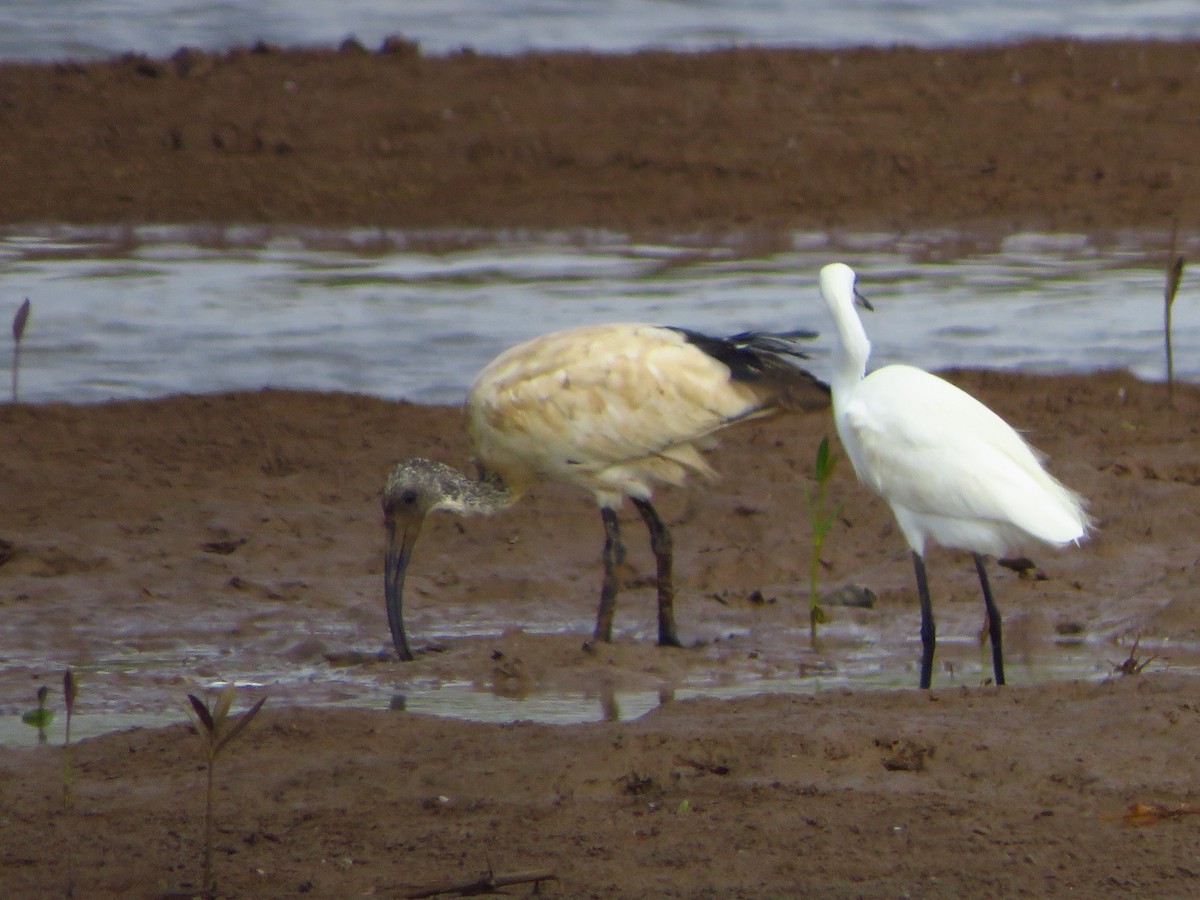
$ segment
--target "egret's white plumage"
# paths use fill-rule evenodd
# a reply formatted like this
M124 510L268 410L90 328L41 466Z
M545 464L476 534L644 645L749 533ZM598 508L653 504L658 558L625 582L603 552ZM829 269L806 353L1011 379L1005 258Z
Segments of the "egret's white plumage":
M1084 537L1090 525L1081 498L1045 471L1038 455L1012 427L976 399L943 379L909 365L890 365L865 375L870 345L856 310L855 273L842 263L826 265L820 273L820 290L832 314L838 335L831 381L834 416L838 434L860 480L888 501L913 554L922 606L923 653L921 687L929 687L935 635L923 561L928 540L974 553L988 611L996 683L1004 683L1000 623L987 580L982 555L1004 556L1036 542L1059 547Z
M401 618L403 577L424 516L435 509L489 514L516 502L530 486L542 480L574 485L593 494L605 527L605 576L594 636L609 641L617 587L616 567L622 554L616 512L625 497L631 498L647 526L658 565L659 644L679 644L674 625L670 537L650 502L656 483L681 484L690 473L710 477L715 474L702 455L720 431L736 423L768 415L784 408L818 409L828 404L828 389L795 362L804 356L795 340L814 336L810 331L781 335L750 333L718 339L682 329L642 324L609 324L575 328L538 337L503 352L479 373L469 392L465 408L466 428L482 477L474 481L441 464L418 459L399 464L388 477L383 500L388 539L385 586L393 639L401 658L411 658Z

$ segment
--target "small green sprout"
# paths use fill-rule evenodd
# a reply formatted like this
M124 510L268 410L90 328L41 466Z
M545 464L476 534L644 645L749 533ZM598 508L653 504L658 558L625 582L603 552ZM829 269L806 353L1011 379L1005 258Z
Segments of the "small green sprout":
M205 742L205 754L207 765L207 776L203 876L203 896L214 897L216 889L212 871L214 828L213 808L215 763L220 751L240 734L261 709L267 698L263 697L248 710L227 725L227 720L236 692L234 684L227 684L219 693L211 710L206 703L192 694L187 695L191 705L190 712L197 726L197 730Z
M29 710L22 715L22 722L38 729L38 742L43 745L47 740L46 731L53 719L54 712L46 706L46 700L50 689L44 685L39 687L36 694L38 705L35 709Z
M12 390L12 402L17 403L19 398L18 385L21 342L27 325L31 307L29 299L25 298L14 318L12 326L12 331L14 342L14 350L12 360L11 382Z
M1172 340L1172 309L1182 278L1185 262L1184 257L1176 253L1178 222L1172 230L1171 246L1166 265L1166 280L1164 292L1164 339L1167 373L1168 404L1173 401L1174 383L1174 366Z
M70 810L73 805L72 785L73 777L71 746L71 728L74 706L78 691L78 684L72 671L68 668L64 671L63 682L63 690L66 709L66 717L64 745L63 800L65 810Z
M814 467L815 493L806 491L809 510L811 535L810 544L811 549L809 577L810 599L810 627L811 639L815 645L819 626L828 620L819 602L818 587L821 549L840 511L840 505L830 510L826 509L828 483L836 467L837 458L831 454L828 437L823 437L817 449Z

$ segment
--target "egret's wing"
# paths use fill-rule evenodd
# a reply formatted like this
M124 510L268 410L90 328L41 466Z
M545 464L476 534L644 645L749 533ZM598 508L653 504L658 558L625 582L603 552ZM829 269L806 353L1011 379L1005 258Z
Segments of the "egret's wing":
M892 502L916 513L949 518L1011 522L1026 531L1056 541L1076 538L1084 520L1080 500L1045 471L1037 454L1013 428L979 401L942 379L910 366L890 366L866 378L842 414L844 426L857 449L851 455L861 479Z

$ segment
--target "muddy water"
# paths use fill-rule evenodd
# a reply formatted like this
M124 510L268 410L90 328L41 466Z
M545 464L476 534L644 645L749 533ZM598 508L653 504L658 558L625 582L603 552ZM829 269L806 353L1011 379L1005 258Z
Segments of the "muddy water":
M370 652L309 664L252 653L232 655L201 647L194 654L167 653L97 659L75 668L86 696L72 722L73 740L133 727L156 726L187 720L181 701L196 682L178 673L204 672L219 656L222 678L232 678L251 698L267 691L273 704L295 703L392 709L489 722L532 721L556 724L635 718L666 703L697 697L731 698L764 693L806 693L840 689L910 689L915 685L919 643L899 630L885 638L872 631L835 626L825 629L818 652L799 629L776 634L770 640L760 633L731 634L722 642L690 649L689 677L644 678L640 684L615 686L602 674L578 689L514 690L500 682L477 683L425 675L409 676L404 666L375 660ZM1009 650L1006 673L1012 686L1059 680L1093 680L1109 677L1127 652L1097 634L1045 645L1028 652ZM35 705L30 674L39 668L33 659L29 667L7 663L0 677L6 704L0 711L0 745L32 746L41 740L37 730L21 721L21 714ZM970 637L950 637L939 640L937 686L978 685L991 670L986 650ZM1168 649L1171 671L1200 674L1200 649L1173 645ZM56 678L48 678L57 715L43 735L48 743L62 743L66 731ZM1146 644L1138 656L1143 661L1166 649ZM790 644L789 651L765 652L765 643ZM747 660L789 660L786 668ZM496 621L492 633L503 634L512 623ZM537 622L525 625L526 633L537 633ZM217 688L226 682L215 679L205 687Z

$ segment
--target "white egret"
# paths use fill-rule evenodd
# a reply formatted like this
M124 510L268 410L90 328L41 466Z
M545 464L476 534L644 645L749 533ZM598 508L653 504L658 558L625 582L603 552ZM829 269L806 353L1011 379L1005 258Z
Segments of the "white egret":
M600 510L605 533L603 579L594 638L610 642L618 583L617 569L623 554L616 511L629 496L647 526L657 565L658 644L680 646L673 615L672 538L650 502L655 483L681 484L688 474L716 475L701 454L723 428L789 408L815 410L829 406L829 388L795 362L806 357L796 341L815 337L813 332L747 333L719 339L684 329L642 324L609 324L580 327L544 335L505 351L480 372L469 392L465 407L466 427L480 473L476 480L440 463L418 458L398 464L388 477L382 498L386 530L385 597L394 646L401 659L412 659L402 619L402 593L405 574L425 516L438 508L462 515L494 513L515 503L534 482L549 481L578 486L592 494Z
M986 607L996 685L1004 685L1001 620L988 583L984 555L1003 556L1034 542L1060 546L1081 540L1091 526L1081 498L1045 471L1037 454L1013 428L978 400L943 379L909 365L888 365L865 376L870 344L854 305L870 306L856 290L856 274L845 264L833 263L820 270L820 291L834 319L838 338L831 381L833 410L838 434L861 482L887 500L912 553L921 607L921 688L930 687L936 636L924 559L927 541L972 552Z

